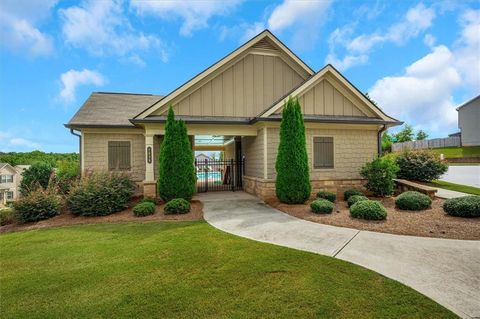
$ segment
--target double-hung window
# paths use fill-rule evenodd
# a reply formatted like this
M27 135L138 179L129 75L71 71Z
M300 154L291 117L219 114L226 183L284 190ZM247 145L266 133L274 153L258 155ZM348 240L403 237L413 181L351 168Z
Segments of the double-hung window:
M0 178L0 183L13 183L13 175L1 175Z

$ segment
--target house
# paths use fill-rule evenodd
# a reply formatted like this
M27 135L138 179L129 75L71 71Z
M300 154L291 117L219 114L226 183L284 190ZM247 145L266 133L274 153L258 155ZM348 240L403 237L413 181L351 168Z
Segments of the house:
M22 172L30 166L28 165L18 165L14 167L7 163L0 163L0 206L4 205L11 201L15 201L20 196L19 189L20 184L22 177Z
M480 145L480 94L472 99L466 102L457 108L458 116L458 125L460 129L461 141L462 146L476 146Z
M275 164L279 140L279 129L284 102L290 96L298 97L304 116L312 190L325 189L340 191L345 188L362 185L362 179L358 172L364 163L374 158L381 149L381 134L389 127L402 123L389 116L376 106L330 64L315 72L269 31L265 30L165 96L145 94L111 93L100 92L92 93L66 126L74 134L79 135L82 173L88 170L120 170L128 172L138 183L145 196L155 196L159 148L165 129L166 113L172 105L177 118L183 119L186 123L192 146L195 151L223 151L238 162L244 159L244 164L233 169L235 186L265 199L275 195ZM205 136L210 136L216 143L206 142Z
M209 156L204 154L205 153L200 153L196 155L195 158L197 162L213 161L213 158Z

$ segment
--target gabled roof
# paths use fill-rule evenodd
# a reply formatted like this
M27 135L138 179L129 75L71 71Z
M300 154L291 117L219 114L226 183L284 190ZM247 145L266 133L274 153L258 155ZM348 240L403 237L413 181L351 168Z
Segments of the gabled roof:
M134 127L134 125L128 120L161 99L161 95L122 93L100 92L93 92L69 122L70 123L64 125L69 128L94 127Z
M284 105L289 96L298 96L306 91L316 83L316 81L326 74L330 73L343 84L368 107L381 119L388 122L393 122L400 123L399 121L387 115L369 99L357 88L337 70L330 64L328 64L320 70L313 76L286 94L281 98L275 102L267 109L257 116L263 118L271 116Z
M254 46L259 49L267 49L271 44L265 40L270 40L273 44L279 48L285 53L310 75L316 73L282 42L268 30L265 30L241 46L194 77L164 97L162 100L155 103L135 116L133 119L139 119L144 118L151 114L161 107L167 104L182 93L198 83L223 66L238 57L248 49L254 47Z
M13 173L17 173L17 172L13 166L12 166L8 163L0 163L0 169L6 168L10 170Z
M464 107L465 106L469 105L471 103L480 98L480 95L479 95L475 97L474 97L467 101L462 104L456 108L457 111Z

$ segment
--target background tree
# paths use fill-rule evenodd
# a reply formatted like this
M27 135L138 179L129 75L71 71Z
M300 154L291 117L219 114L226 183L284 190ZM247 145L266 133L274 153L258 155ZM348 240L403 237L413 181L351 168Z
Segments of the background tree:
M412 141L414 136L413 128L411 125L407 124L406 124L403 129L393 136L396 138L396 142L401 143L399 142L403 142Z
M44 163L40 162L34 164L29 168L22 173L22 180L20 184L20 190L21 194L25 196L30 192L42 187L45 191L48 188L51 177L53 173L53 167L48 163Z
M305 134L305 128L300 106L297 98L293 99L290 96L288 100L284 105L282 113L282 119L280 127L280 140L276 162L276 195L281 202L292 204L299 203L304 203L310 196L311 190Z
M393 140L392 134L391 136L386 130L382 136L382 152L391 152Z
M419 130L416 135L416 140L424 140L428 138L428 134L422 130Z
M169 201L175 198L182 198L189 201L192 198L195 188L196 179L194 161L194 154L188 137L187 130L184 122L180 120L175 120L172 107L170 106L165 127L165 135L160 149L159 166L159 177L157 186L159 195L164 201Z

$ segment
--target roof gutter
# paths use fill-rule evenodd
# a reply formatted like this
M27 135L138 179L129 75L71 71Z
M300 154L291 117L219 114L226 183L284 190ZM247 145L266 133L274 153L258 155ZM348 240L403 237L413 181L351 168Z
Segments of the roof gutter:
M382 154L382 135L387 129L386 125L384 124L382 128L378 131L377 138L377 148L378 156L381 156Z
M79 139L79 165L80 173L82 170L82 150L82 135L78 133L75 132L73 128L70 128L70 133L73 135L77 136Z

